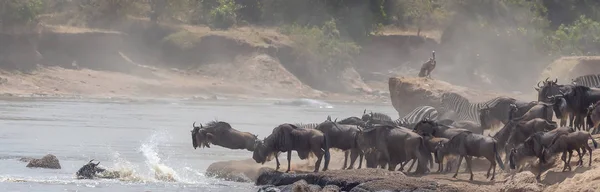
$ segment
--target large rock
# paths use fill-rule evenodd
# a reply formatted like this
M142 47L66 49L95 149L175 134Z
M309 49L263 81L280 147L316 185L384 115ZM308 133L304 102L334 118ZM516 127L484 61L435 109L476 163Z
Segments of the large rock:
M57 169L61 169L61 165L60 165L59 161L55 155L49 154L39 159L31 159L27 165L26 167L33 168L40 168Z
M467 98L471 101L476 102L484 101L500 95L492 92L485 92L464 87L453 85L444 81L432 79L416 77L391 77L388 81L391 101L393 106L401 115L406 114L415 108L420 106L427 105L435 107L439 107L441 103L441 94L448 92L452 92L457 93Z
M230 181L241 182L254 182L258 177L258 171L262 165L255 163L252 159L243 160L239 161L237 160L216 162L210 165L209 166L206 171L206 175L210 177L214 177Z
M259 176L255 185L261 185L284 186L292 185L297 182L303 180L309 184L321 186L328 190L336 190L332 187L325 187L328 185L334 185L340 188L341 191L354 191L358 192L375 191L401 191L405 190L416 191L460 191L454 186L446 184L441 184L429 179L408 177L400 172L392 172L381 169L336 170L314 173L284 173L273 170L269 168L261 168Z

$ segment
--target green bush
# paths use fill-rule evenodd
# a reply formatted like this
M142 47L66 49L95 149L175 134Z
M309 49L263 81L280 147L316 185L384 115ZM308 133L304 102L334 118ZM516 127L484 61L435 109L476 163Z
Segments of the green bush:
M556 53L566 55L588 55L599 54L598 49L600 46L600 23L582 15L580 18L570 25L560 25L558 29L550 36L547 42L551 50Z
M5 0L2 2L0 2L0 26L2 30L13 27L27 25L34 23L37 23L37 16L43 11L44 7L43 1L39 0Z
M294 43L295 49L295 54L300 57L315 59L318 63L326 65L324 69L344 69L350 65L355 55L359 54L360 48L356 43L342 39L336 25L335 21L332 20L327 22L321 27L312 26L312 27L296 25L296 24L284 26L280 28L280 32L289 36Z
M209 14L209 26L214 29L227 29L237 24L237 11L242 8L240 5L236 4L234 0L218 0L219 5L212 9Z

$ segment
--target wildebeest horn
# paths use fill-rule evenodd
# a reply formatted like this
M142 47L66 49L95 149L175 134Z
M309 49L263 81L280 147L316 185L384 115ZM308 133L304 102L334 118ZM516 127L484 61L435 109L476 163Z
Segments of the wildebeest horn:
M541 88L539 84L542 82L538 82L537 85L538 88Z
M544 82L548 82L549 77L547 77L544 81Z
M363 114L366 114L366 109L364 109Z
M197 128L195 125L195 121L193 124L193 128Z
M94 159L91 160L87 163L92 163L93 160L94 162Z
M326 120L331 121L331 119L330 115L328 115Z
M557 81L557 77L553 83L555 83L556 85Z
M334 121L335 122L337 122L337 118L338 119L337 117Z
M94 165L98 166L100 164L100 160L97 164Z

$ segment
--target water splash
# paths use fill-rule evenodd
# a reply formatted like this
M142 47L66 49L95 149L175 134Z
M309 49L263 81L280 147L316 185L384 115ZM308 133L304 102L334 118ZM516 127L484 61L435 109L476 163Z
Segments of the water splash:
M154 133L149 139L148 141L142 144L139 150L142 152L145 158L145 162L148 167L153 173L156 180L162 181L173 182L180 181L179 177L176 171L172 168L166 165L162 162L158 152L158 144L165 139L165 137L168 133L165 131L160 131Z

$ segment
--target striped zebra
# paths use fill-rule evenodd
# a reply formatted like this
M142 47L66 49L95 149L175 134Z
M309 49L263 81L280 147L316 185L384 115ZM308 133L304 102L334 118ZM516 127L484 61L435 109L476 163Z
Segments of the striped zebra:
M320 125L319 123L309 123L303 124L305 123L294 123L296 124L292 124L294 125L298 127L298 128L309 129L314 129Z
M456 93L443 93L441 101L443 109L454 111L457 115L457 121L463 120L467 120L475 122L481 124L480 120L479 111L484 108L488 107L492 110L491 118L506 124L508 120L508 112L510 108L510 104L515 104L516 100L512 98L506 97L497 97L484 102L476 103L472 103L466 98Z
M580 76L572 80L572 83L576 85L580 85L590 87L599 87L600 85L600 74L596 74L594 75L588 75Z
M411 128L417 123L425 119L436 121L439 117L438 112L434 107L428 106L419 106L412 111L406 115L394 121L396 125L398 125L404 127Z

